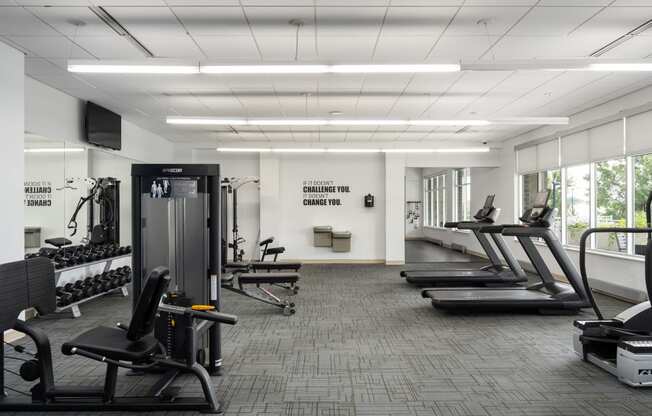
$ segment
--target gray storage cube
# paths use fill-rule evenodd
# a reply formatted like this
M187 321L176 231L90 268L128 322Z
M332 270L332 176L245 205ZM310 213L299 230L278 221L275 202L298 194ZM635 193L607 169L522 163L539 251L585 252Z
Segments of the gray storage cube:
M332 226L313 226L314 240L314 247L332 247Z
M351 232L347 231L333 231L332 234L332 250L335 252L350 252L351 248Z
M26 249L35 248L39 248L41 244L41 227L24 227L24 248Z

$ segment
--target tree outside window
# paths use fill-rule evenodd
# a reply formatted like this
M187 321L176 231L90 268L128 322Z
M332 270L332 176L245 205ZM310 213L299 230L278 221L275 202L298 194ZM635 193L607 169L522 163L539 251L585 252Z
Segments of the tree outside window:
M634 170L634 207L635 227L639 228L643 228L647 226L646 221L645 206L647 198L652 189L652 154L637 156L633 158ZM635 254L643 254L646 243L647 235L643 234L635 234Z
M542 190L546 190L550 191L550 195L549 204L551 208L555 209L555 216L551 227L554 233L561 239L562 223L561 200L562 196L561 181L561 170L557 169L558 170L552 170L542 173L544 183L543 184Z
M575 166L566 168L566 240L568 245L579 245L580 237L585 230L589 228L590 220L590 164Z
M601 228L610 227L626 227L627 223L627 172L625 159L619 159L600 162L595 163L595 171L596 225ZM606 250L627 253L627 234L618 233L616 234L600 234L596 235L596 248Z

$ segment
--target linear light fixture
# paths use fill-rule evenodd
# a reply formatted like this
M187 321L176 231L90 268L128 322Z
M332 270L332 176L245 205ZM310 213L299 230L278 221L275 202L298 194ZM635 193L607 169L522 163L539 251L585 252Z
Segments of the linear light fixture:
M227 148L220 147L216 149L218 152L249 153L300 153L390 153L483 153L491 151L489 147L463 148L450 148L428 149L390 149L368 148Z
M424 73L457 72L461 70L460 64L343 64L327 65L323 64L303 65L299 64L293 65L200 65L199 69L200 73L209 74L326 74L331 73L336 74L379 73Z
M652 60L643 60L627 61L608 59L585 58L567 59L537 59L490 61L478 61L467 63L413 64L265 64L237 65L205 64L195 61L182 61L159 58L152 58L147 60L131 61L101 60L68 60L68 71L82 73L131 74L175 74L260 75L329 74L386 74L409 73L439 73L469 71L528 71L532 70L547 71L651 71Z
M457 119L421 120L399 119L329 119L307 118L225 118L168 116L166 120L167 124L180 125L201 125L260 126L363 126L367 125L384 126L430 126L434 127L441 126L484 126L496 124L507 125L566 125L570 120L566 117L516 117L487 120L467 120Z
M382 152L387 153L482 153L491 151L489 147L478 147L476 148L450 148L428 149L382 149Z
M589 69L592 71L620 72L647 72L652 71L652 63L594 63L589 65Z
M136 65L114 63L116 64L103 64L81 63L77 64L73 63L69 63L68 68L68 72L79 73L116 74L199 74L199 68L195 65L185 65L173 64L167 65L163 64L149 65L144 64Z
M25 150L24 148L24 153L59 153L78 152L82 152L86 149L82 148L26 148Z

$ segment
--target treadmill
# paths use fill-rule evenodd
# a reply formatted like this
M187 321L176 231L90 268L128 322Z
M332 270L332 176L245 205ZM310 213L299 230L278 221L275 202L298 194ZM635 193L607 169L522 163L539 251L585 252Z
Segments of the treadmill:
M503 228L502 235L514 237L518 239L537 272L541 282L526 287L520 286L497 288L493 287L473 288L432 288L423 290L422 296L431 300L433 307L437 309L449 310L496 311L526 311L547 314L565 314L578 313L581 309L592 307L580 275L556 236L549 228L555 211L548 206L549 191L537 193L533 207L520 219L525 225L510 225ZM570 284L557 282L532 241L535 237L544 241Z
M402 271L401 276L405 277L407 282L419 287L452 286L510 286L527 281L527 275L505 242L501 234L503 226L487 227L487 225L495 223L500 211L493 206L495 195L488 195L484 205L474 216L475 221L453 222L446 223L445 227L472 231L489 259L490 264L480 269L415 270ZM489 235L505 260L507 266L503 265L502 261L486 236Z

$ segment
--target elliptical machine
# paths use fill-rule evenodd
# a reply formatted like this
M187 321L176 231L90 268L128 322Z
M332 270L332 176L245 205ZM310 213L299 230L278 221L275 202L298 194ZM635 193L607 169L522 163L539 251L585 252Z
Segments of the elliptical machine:
M647 228L596 228L585 230L580 241L580 265L582 280L597 318L593 320L575 320L574 325L577 330L573 338L574 350L582 359L599 367L617 377L619 381L633 387L652 387L652 307L649 300L633 306L627 309L611 319L604 318L591 292L586 270L586 242L591 235L597 233L644 233L648 235L645 257L645 275L646 289L649 299L652 293L652 192L650 192L646 204L646 216Z

